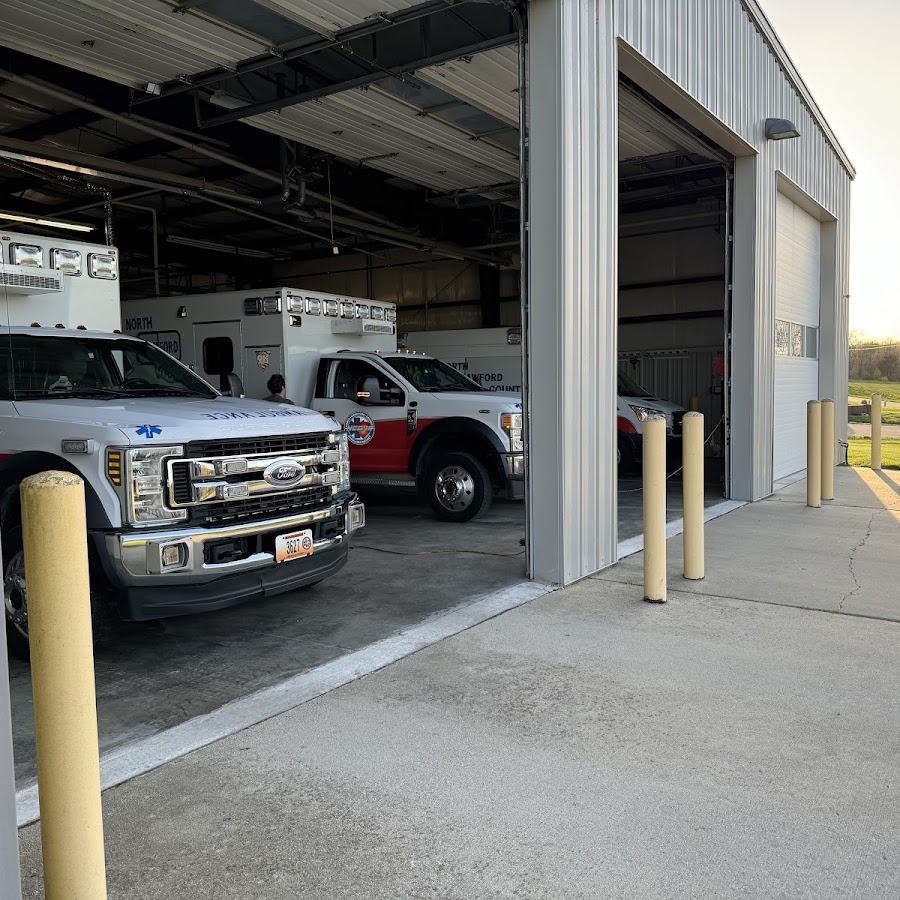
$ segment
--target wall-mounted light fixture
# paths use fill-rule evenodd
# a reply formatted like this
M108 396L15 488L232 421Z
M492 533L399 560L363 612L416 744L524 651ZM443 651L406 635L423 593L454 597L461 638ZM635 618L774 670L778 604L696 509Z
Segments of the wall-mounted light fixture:
M800 137L800 133L794 123L789 120L780 118L767 118L765 121L765 135L768 140L782 140Z

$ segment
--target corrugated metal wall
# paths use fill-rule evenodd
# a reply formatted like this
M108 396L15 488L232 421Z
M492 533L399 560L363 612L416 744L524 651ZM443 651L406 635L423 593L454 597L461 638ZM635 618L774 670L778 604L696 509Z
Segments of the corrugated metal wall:
M529 163L531 221L529 236L529 317L526 329L527 411L529 418L530 573L538 579L566 584L612 563L616 557L616 463L614 422L615 410L616 283L618 210L615 41L612 4L567 0L533 0L529 5L530 152Z
M715 361L722 348L703 348L689 348L667 351L619 351L618 356L618 369L636 381L657 398L678 402L686 409L690 407L691 397L698 398L698 410L704 414L707 435L723 415L721 381L715 374ZM721 432L707 447L708 454L721 448Z
M567 0L531 0L530 6L530 177L533 215L530 223L528 353L530 440L531 574L566 584L613 561L616 524L614 447L601 423L611 422L616 353L616 153L617 59L629 62L628 75L736 155L733 326L734 410L732 496L757 499L772 490L775 268L775 205L779 179L787 178L836 220L834 278L827 299L833 313L822 321L824 383L840 398L846 394L847 267L850 171L811 110L812 101L754 0L616 0L615 5ZM800 139L767 142L763 124L768 117L790 118L800 129Z
M747 145L752 167L738 165L738 180L753 181L751 191L745 183L736 193L735 286L733 306L745 314L735 316L733 333L735 378L750 379L749 390L735 390L733 442L735 446L733 496L756 499L772 490L775 268L775 208L779 179L785 177L837 221L835 275L831 299L834 313L828 323L823 316L823 388L832 387L835 398L846 396L850 176L837 151L809 108L806 90L789 82L790 61L774 53L770 28L756 2L744 0L616 0L616 26L619 37ZM788 118L798 126L800 139L768 142L763 131L766 117Z

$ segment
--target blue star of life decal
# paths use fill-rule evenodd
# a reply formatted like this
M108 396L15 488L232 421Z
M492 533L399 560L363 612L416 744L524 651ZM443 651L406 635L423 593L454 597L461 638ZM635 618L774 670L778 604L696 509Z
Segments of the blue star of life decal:
M151 439L162 433L162 428L155 425L143 425L136 429L136 434L146 438Z

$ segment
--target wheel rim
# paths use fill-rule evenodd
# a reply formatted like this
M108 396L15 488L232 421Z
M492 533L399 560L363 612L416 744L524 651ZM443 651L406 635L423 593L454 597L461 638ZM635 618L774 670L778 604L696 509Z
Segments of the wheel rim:
M475 498L475 483L472 475L465 469L456 465L443 467L437 475L434 487L437 498L442 507L453 512L461 512L467 509L473 502Z
M21 635L27 638L28 632L27 595L25 578L24 553L20 551L12 557L7 565L4 574L4 605L6 618Z

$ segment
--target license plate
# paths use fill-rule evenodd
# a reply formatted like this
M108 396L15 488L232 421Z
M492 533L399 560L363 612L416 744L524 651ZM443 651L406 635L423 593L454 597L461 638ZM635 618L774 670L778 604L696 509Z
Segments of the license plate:
M304 557L310 555L314 552L312 530L305 530L277 536L275 543L275 560L279 563Z

